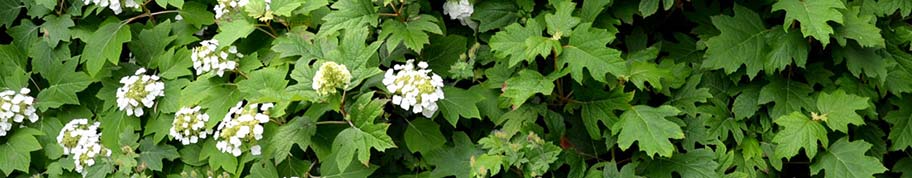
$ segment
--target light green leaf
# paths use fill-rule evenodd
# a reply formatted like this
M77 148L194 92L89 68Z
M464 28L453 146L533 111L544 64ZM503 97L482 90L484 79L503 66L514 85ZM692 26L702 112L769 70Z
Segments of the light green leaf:
M377 7L374 6L371 0L339 0L330 7L335 10L323 17L322 21L326 21L320 27L319 33L327 35L343 29L348 29L361 28L367 26L376 27L379 23L379 14L377 11Z
M825 170L825 178L848 178L873 177L873 175L887 171L887 168L883 166L877 158L865 155L872 145L863 141L848 141L848 137L844 137L834 143L828 148L810 165L811 171L811 175L815 175L819 174L821 170Z
M829 35L834 33L833 29L827 23L831 21L836 23L843 24L843 15L838 9L845 9L845 6L841 0L815 0L811 1L801 0L781 0L773 4L771 12L775 12L781 10L786 12L785 21L783 28L786 30L792 26L793 22L797 20L800 24L801 30L805 37L811 36L820 41L825 47L829 42Z
M128 42L132 39L131 34L130 26L122 24L117 18L111 17L104 21L97 30L88 37L88 39L83 39L86 43L85 47L82 54L82 59L86 64L86 69L90 76L95 76L100 72L107 61L116 65L117 65L120 59L122 47L122 44Z
M0 1L0 26L4 26L8 28L10 27L17 18L18 14L20 14L20 10L22 9L21 2L19 1Z
M561 1L555 5L555 12L553 13L544 15L548 33L557 38L571 36L571 29L580 23L580 18L570 15L572 14L577 4L570 1Z
M456 125L461 116L464 118L482 118L477 105L475 104L485 99L481 95L459 88L446 86L444 89L445 98L437 102L438 105L443 116L452 126L456 127Z
M585 23L578 25L570 39L569 45L565 46L563 51L558 59L562 66L569 65L572 78L579 83L583 83L585 78L584 69L587 69L593 79L600 82L607 83L606 74L611 74L615 76L621 76L627 69L626 63L621 57L621 52L612 48L606 47L614 38L614 34L603 29L591 28L591 23Z
M247 18L243 18L239 19L235 19L226 23L219 24L219 33L212 38L219 42L219 48L222 48L230 46L237 40L241 38L245 38L251 33L255 30L255 22L251 22L251 19Z
M523 61L533 61L536 56L540 56L545 57L552 53L549 46L553 46L560 47L559 42L542 37L542 27L535 21L527 21L526 25L522 26L517 23L512 24L508 26L502 31L497 32L494 36L492 36L489 44L492 50L498 58L505 58L509 57L509 67L512 67Z
M684 134L678 125L665 118L679 115L681 111L671 106L663 105L657 108L643 105L638 105L632 107L623 113L619 122L614 124L611 130L613 135L618 135L618 145L622 150L626 150L635 142L639 142L638 146L641 151L645 151L647 155L651 157L656 154L665 157L671 157L675 149L674 145L668 139L684 139Z
M712 23L722 34L709 38L706 42L707 49L705 55L702 67L710 69L724 69L726 74L731 74L738 70L742 64L746 66L747 75L752 79L764 66L764 58L768 52L766 42L764 35L766 28L762 20L758 14L747 8L736 5L734 8L734 16L727 16L721 15L711 17Z
M640 0L639 6L639 10L640 14L644 17L647 17L652 15L658 10L659 6L660 0ZM670 9L673 5L675 1L676 0L661 0L665 3L663 5L665 10L666 10Z
M865 97L862 97L850 94L846 94L844 90L837 90L831 93L820 93L817 100L817 107L820 115L830 128L836 131L841 131L848 134L848 124L859 125L864 125L865 123L863 118L855 112L858 110L863 110L869 108L869 98Z
M580 10L579 14L578 14L582 22L586 23L587 22L594 22L599 15L603 12L607 5L612 4L611 0L585 0Z
M395 46L402 43L408 48L420 53L424 45L430 43L428 33L439 34L443 34L437 23L437 19L435 17L428 15L422 15L415 17L406 22L402 22L395 20L389 20L384 22L378 38L381 39L386 39L388 46Z
M646 89L645 82L647 82L656 89L663 89L662 81L663 78L671 78L672 74L671 70L663 68L659 68L655 63L650 62L638 61L633 62L629 63L628 73L618 76L622 79L626 79L633 83L637 88L642 89Z
M818 121L812 120L803 114L796 111L778 118L773 121L783 129L776 133L772 141L778 145L775 148L775 159L787 158L791 158L798 154L799 149L804 148L805 152L809 158L814 158L818 150L818 140L825 148L828 144L827 130Z
M518 75L509 79L505 82L505 88L502 96L506 97L511 99L511 103L514 108L518 108L528 99L538 93L549 96L554 88L553 79L549 79L535 71L531 70L523 70L518 73Z
M442 147L446 141L446 139L440 131L439 125L435 122L424 118L418 118L408 123L408 127L405 131L404 136L405 143L406 145L412 153L419 152L423 154L427 154L434 150Z
M250 170L250 174L247 178L273 178L280 177L276 168L271 161L267 160L263 160L257 162L252 165Z

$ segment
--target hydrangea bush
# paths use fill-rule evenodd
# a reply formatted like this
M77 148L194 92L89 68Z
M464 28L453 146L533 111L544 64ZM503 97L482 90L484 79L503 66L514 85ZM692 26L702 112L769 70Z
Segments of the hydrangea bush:
M904 0L547 0L0 0L0 177L458 177L687 177L911 177L912 169L912 1Z

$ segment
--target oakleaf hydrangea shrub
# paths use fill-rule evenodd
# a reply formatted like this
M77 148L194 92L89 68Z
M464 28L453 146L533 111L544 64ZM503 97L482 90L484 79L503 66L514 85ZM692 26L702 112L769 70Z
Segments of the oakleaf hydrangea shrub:
M912 2L905 0L574 0L71 0L0 0L0 177L445 177L468 178L499 177L836 177L912 177Z

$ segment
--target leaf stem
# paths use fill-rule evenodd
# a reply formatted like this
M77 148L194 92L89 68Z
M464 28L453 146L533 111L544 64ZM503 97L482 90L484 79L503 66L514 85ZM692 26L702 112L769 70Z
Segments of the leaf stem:
M163 11L148 13L149 12L136 16L132 17L123 21L121 25L124 25L129 23L140 18L147 17L151 17L157 15L165 14L170 13L179 13L179 11L177 10L165 10L167 11Z
M332 124L336 124L347 125L350 123L346 121L320 121L315 123L317 124L316 125Z

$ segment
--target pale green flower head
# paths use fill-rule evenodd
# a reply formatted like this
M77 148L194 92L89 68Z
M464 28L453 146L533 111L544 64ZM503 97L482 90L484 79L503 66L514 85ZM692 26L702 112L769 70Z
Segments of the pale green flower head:
M314 76L312 86L315 91L322 96L325 96L337 93L337 88L347 88L351 82L352 77L350 72L344 65L335 63L336 62L327 61L322 64Z

